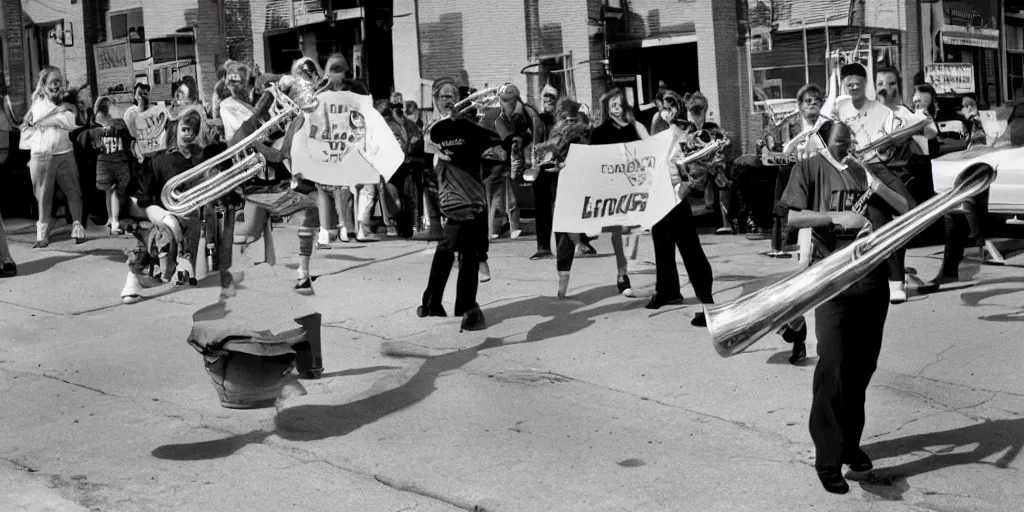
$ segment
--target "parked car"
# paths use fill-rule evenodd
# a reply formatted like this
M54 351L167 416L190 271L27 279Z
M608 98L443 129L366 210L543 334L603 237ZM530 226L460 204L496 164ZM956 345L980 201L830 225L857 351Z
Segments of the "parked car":
M993 167L997 172L997 178L990 188L988 210L990 216L1019 223L1024 221L1024 117L1010 121L1005 132L990 146L973 146L965 150L944 155L932 161L932 174L935 191L939 193L951 189L955 178L964 169L976 164L983 163Z

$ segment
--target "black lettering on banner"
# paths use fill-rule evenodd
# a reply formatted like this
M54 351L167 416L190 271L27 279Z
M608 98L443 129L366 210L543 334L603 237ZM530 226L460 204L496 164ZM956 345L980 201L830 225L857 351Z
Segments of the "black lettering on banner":
M581 215L581 219L599 218L618 215L623 215L636 211L645 212L649 195L646 193L633 193L617 198L604 198L596 199L590 196L584 196L583 209Z

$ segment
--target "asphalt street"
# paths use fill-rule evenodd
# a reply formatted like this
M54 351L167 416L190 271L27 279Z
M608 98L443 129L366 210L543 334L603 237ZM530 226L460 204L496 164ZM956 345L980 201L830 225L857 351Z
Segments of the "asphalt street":
M169 511L619 511L1011 511L1024 504L1024 373L1024 257L996 267L969 260L961 268L966 283L932 295L918 295L890 309L882 355L868 397L864 450L875 460L875 471L858 477L847 496L830 495L821 488L813 469L813 447L807 429L816 344L811 336L805 363L788 365L789 345L773 334L733 358L718 357L706 330L688 324L699 307L679 265L687 304L654 312L644 309L645 299L618 296L607 234L597 241L598 257L576 259L568 299L558 300L554 260L528 261L536 246L532 237L493 242L489 253L493 280L480 286L479 297L489 328L460 334L458 318L417 318L415 313L430 265L429 242L413 240L341 244L313 255L316 295L307 299L291 293L297 256L294 226L276 228L277 266L261 265L258 249L235 256L240 293L230 304L262 329L305 307L323 314L324 376L303 383L309 394L287 400L280 408L243 411L222 408L198 352L185 343L196 311L217 302L215 278L194 287L156 286L136 305L121 305L126 238L106 238L94 229L89 242L75 246L62 226L46 250L31 250L34 228L28 221L7 220L20 277L0 280L0 511L164 512ZM701 237L714 269L716 301L728 302L792 271L796 262L763 257L768 242L708 234ZM907 261L920 278L931 278L939 267L941 247L910 249ZM641 296L653 292L654 274L631 276ZM641 237L640 260L653 259L650 237ZM454 271L444 302L450 313L454 303Z

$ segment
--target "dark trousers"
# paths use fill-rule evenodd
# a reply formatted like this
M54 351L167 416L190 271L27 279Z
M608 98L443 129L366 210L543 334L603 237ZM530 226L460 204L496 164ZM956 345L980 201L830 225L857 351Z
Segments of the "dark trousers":
M904 179L909 179L910 175L902 168L895 168L891 169L879 164L873 164L869 166L881 182L906 199L909 203L909 208L912 209L918 205L906 185ZM891 255L887 262L889 273L889 280L892 281L904 282L906 277L905 258L906 252L906 248L900 248Z
M556 246L556 267L559 272L565 271L570 272L574 259L577 243L587 243L590 239L586 234L580 233L564 233L560 232L555 234Z
M455 260L455 253L459 252L460 266L456 285L457 289L455 308L455 315L460 316L478 306L476 300L479 282L479 267L481 262L487 259L488 234L486 212L480 212L474 219L466 221L457 221L449 219L443 229L443 237L438 243L431 267L426 290L423 295L422 304L429 309L441 307L445 288Z
M785 243L783 229L785 221L788 216L788 209L780 205L781 198L788 184L792 170L791 166L779 168L776 178L772 214L773 212L772 237L771 246L773 251L782 251L784 242Z
M558 174L553 172L547 172L541 171L532 185L534 200L534 207L537 235L537 249L550 251L553 221L554 202L557 191Z
M685 201L678 205L651 229L652 239L654 245L656 265L656 293L666 297L674 297L680 294L680 282L673 249L678 248L691 283L699 300L707 305L713 303L712 292L713 277L711 266L703 250L696 230L689 203Z
M830 466L841 466L844 452L850 452L859 448L865 422L864 406L866 390L877 365L889 303L889 293L884 284L884 273L875 277L876 285L869 290L853 293L847 292L815 309L818 360L813 377L813 398L809 424L810 433L816 448L816 468L821 469Z

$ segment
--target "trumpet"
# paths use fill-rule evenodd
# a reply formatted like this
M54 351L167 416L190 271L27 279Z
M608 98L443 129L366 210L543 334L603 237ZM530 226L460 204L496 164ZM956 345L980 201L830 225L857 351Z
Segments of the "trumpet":
M482 110L496 107L499 103L498 93L499 87L494 87L475 92L454 105L451 112L445 115L433 120L424 128L424 133L429 132L432 127L438 122L447 118L457 118L463 116L470 110L475 108L478 112L478 116L482 116Z
M273 101L269 109L270 119L264 123L253 133L215 157L207 160L169 180L161 190L161 199L167 211L175 215L182 215L218 200L244 184L259 174L266 166L266 159L254 150L253 146L264 141L275 127L286 123L302 112L315 109L318 103L316 95L328 86L322 86L311 95L304 97L304 104L300 106L286 94L275 84L268 87L263 94L273 95ZM230 159L234 163L229 169L212 174L220 165ZM188 188L189 183L195 184Z
M979 164L961 171L953 188L930 199L916 208L873 231L865 229L853 243L833 253L826 258L773 284L726 304L703 306L715 350L720 356L727 357L740 353L762 338L838 295L868 274L894 252L966 200L984 192L996 180L996 169L984 164Z

